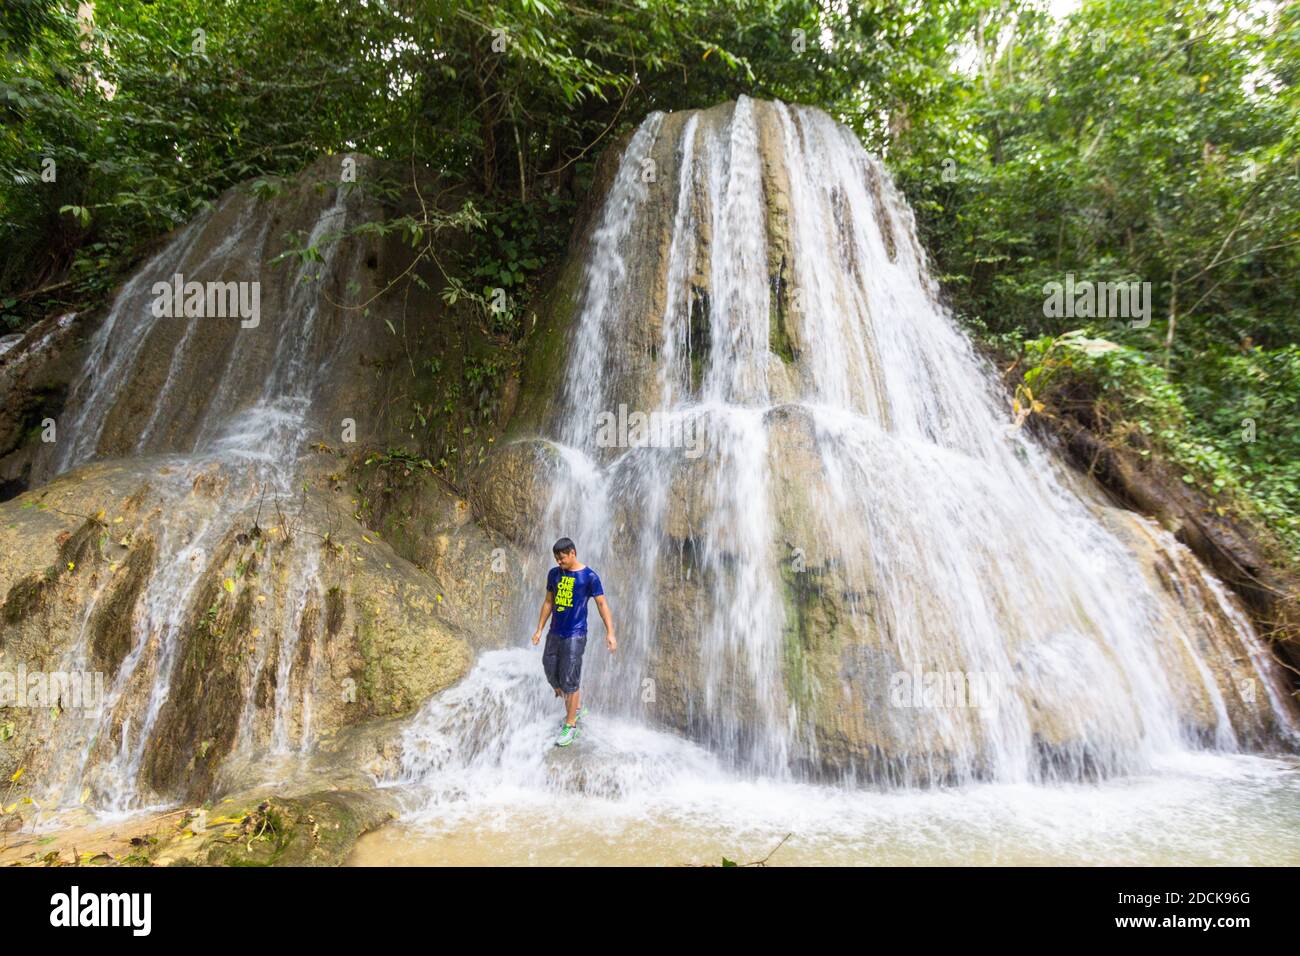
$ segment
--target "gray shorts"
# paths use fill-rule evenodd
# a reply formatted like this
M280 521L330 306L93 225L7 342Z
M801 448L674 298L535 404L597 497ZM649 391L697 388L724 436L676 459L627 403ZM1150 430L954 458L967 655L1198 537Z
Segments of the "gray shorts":
M586 643L586 634L580 634L565 638L548 632L543 654L543 666L549 684L565 693L573 693L579 689L582 659Z

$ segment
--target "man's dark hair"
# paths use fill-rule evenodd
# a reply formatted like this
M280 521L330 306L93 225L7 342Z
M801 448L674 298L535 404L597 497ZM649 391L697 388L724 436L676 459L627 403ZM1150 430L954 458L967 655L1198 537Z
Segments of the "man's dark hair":
M576 546L570 538L566 537L562 537L554 543L552 551L556 555L564 554L571 551L576 553Z

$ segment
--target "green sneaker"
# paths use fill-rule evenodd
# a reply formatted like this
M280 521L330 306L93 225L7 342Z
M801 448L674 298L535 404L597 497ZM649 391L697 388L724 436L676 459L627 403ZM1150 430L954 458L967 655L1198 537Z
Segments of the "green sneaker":
M577 730L576 725L572 726L565 724L562 731L554 744L560 747L566 747L573 743L577 736Z
M585 706L581 706L575 717L575 728L586 715L587 717L588 711ZM562 728L567 725L567 720L562 719Z

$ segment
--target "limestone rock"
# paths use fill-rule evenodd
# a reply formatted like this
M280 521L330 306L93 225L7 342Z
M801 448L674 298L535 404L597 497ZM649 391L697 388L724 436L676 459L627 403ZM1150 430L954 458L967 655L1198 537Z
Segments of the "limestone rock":
M472 658L465 631L444 609L445 586L413 566L347 516L329 491L308 491L290 513L275 514L216 467L158 459L90 464L0 507L0 671L101 673L106 712L99 717L44 699L40 706L6 709L15 734L0 744L0 769L27 768L23 780L33 793L55 793L79 771L83 749L88 753L87 787L110 788L115 780L108 770L122 745L124 720L138 735L152 698L159 705L139 760L139 781L158 794L200 798L240 782L222 777L222 764L233 751L255 753L309 745L315 738L370 719L405 714L466 674ZM291 587L305 565L313 585L300 594ZM225 530L208 541L202 535L219 512ZM200 546L176 549L176 540L200 542Z

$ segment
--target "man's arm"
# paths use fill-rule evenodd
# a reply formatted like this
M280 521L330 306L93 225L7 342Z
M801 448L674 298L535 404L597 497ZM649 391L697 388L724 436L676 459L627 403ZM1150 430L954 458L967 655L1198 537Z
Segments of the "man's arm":
M539 644L542 631L552 611L554 603L554 593L548 590L541 608L539 620L537 628L532 636L532 644Z
M610 652L613 653L617 647L617 643L615 635L615 630L610 611L605 596L602 594L595 596L595 600L600 616L607 630L606 641Z

